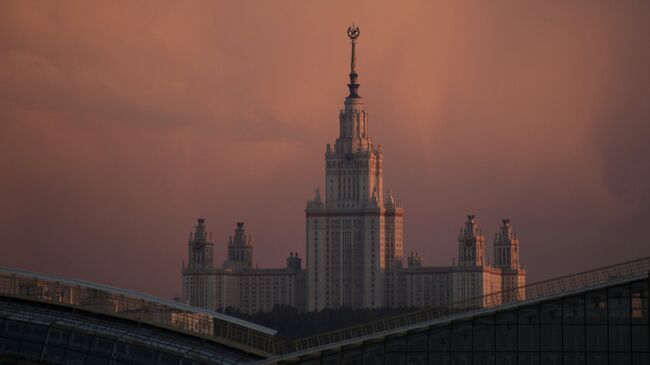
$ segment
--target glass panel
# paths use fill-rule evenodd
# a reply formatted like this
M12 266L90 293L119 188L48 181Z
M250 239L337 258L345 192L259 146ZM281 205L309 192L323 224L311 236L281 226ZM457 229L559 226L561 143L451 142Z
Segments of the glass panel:
M65 351L64 348L59 347L50 345L47 345L44 350L44 352L43 356L44 360L50 360L55 362L58 361L60 362L63 361L63 356Z
M608 289L608 297L611 298L623 297L628 298L630 297L630 289L629 285L623 285L614 287Z
M474 365L493 365L496 360L496 356L495 356L494 352L475 352L474 355Z
M427 352L411 352L410 350L407 354L408 360L408 364L411 365L428 365L429 361L429 353Z
M325 355L321 358L321 365L338 365L339 363L338 359L338 355L336 352L335 354L331 354Z
M406 364L406 342L404 338L397 338L393 339L390 339L386 341L385 355L386 359L386 363L391 364Z
M406 363L406 353L404 352L386 352L385 356L386 364L400 364L405 365Z
M23 333L24 323L11 320L7 320L4 322L4 326L0 327L0 335L4 337L17 338L21 338Z
M19 351L20 346L20 342L21 341L13 339L4 338L0 339L0 349L2 352L9 353L18 353Z
M79 352L68 349L65 354L65 363L68 365L85 364L86 354L85 352Z
M542 325L540 329L541 329L541 341L542 351L562 351L562 326L556 325Z
M465 322L465 323L454 324L452 328L452 347L453 351L471 351L473 346L472 339L472 328L470 324Z
M362 365L363 361L362 355L362 351L359 349L352 349L350 350L344 350L341 358L342 360L342 364L345 365Z
M46 338L47 334L48 327L46 326L34 324L27 324L24 329L23 339L35 342L44 343Z
M585 363L585 354L583 353L565 353L564 356L564 365L584 365Z
M498 352L496 355L497 364L502 365L516 365L518 357L517 353L512 352L503 353L505 352Z
M76 349L86 351L89 346L90 339L88 335L73 332L71 335L70 341L68 347Z
M408 349L409 353L412 352L428 352L428 338L426 334L417 334L413 335L409 335L407 339L408 345Z
M598 325L594 326L587 326L586 331L586 341L587 351L595 352L608 351L608 343L607 326L603 325Z
M445 352L431 352L430 355L431 364L434 365L449 365L451 362L451 353Z
M379 344L375 344L367 346L364 351L364 364L384 364L384 354L383 343Z
M563 338L564 340L564 351L585 351L585 327L582 325L564 325L564 334Z
M517 326L513 324L509 325L496 325L496 347L497 351L517 351Z
M587 364L592 365L607 365L608 363L608 355L605 351L604 353L588 353L586 354L586 358Z
M520 351L539 351L539 340L540 342L539 333L540 330L539 325L519 325L519 342L518 347Z
M530 353L520 352L519 355L519 365L540 365L541 360L540 358L540 354L536 353Z
M586 319L588 323L593 324L607 324L607 296L605 291L597 291L599 292L586 293Z
M560 302L551 302L549 303L543 303L541 306L541 323L546 324L560 324L562 320L562 308Z
M408 360L408 364L418 365L420 364L424 365L428 364L428 338L427 334L414 334L407 337Z
M540 323L539 312L539 306L529 306L520 308L518 313L519 317L518 322L520 324L536 324Z
M561 365L563 361L562 354L560 353L542 353L542 365Z
M110 356L113 351L113 346L115 341L100 337L94 337L91 342L90 350L89 351L94 353L107 355Z
M118 359L127 360L131 360L133 356L134 349L132 345L124 342L118 341L115 345L115 357Z
M609 304L609 319L610 323L615 323L622 324L629 323L630 317L630 298L612 298L610 297L608 302Z
M609 328L609 345L610 343L609 351L622 351L629 352L631 348L630 337L630 329L629 325L611 325Z
M582 296L574 296L572 297L564 298L563 302L564 314L564 323L575 324L580 324L584 323L584 316L585 318L584 309L584 301Z
M642 280L630 284L630 286L631 296L635 296L636 293L638 296L647 298L648 296L648 280Z
M450 331L450 327L442 327L438 328L434 328L430 333L430 351L451 351Z
M475 352L474 355L474 365L494 365L495 363L495 353L493 352Z
M494 332L495 330L494 325L475 325L474 330L475 347L475 351L494 351L495 347L495 336Z
M405 338L392 338L394 339L390 339L386 340L386 346L385 351L388 352L404 352L406 349L406 343Z
M453 355L453 364L456 365L472 365L473 361L473 357L471 352L454 352Z
M159 352L159 355L157 364L160 365L178 365L180 360L180 358L176 356L169 354L161 352Z
M632 333L631 337L632 341L632 351L639 352L649 352L649 337L648 326L640 325L632 325Z
M648 324L648 298L643 298L638 296L634 296L634 293L631 299L631 322L633 323Z
M110 361L108 358L105 358L97 355L91 354L90 353L87 357L86 362L87 364L100 365L108 365Z
M55 328L51 328L49 332L47 343L49 344L53 344L63 346L67 345L70 334L68 331L63 330Z
M134 352L133 363L136 364L146 365L155 363L157 353L155 351L139 346L135 346Z
M35 343L27 342L23 341L20 346L20 353L21 353L33 359L40 359L41 354L43 346L43 344L41 343ZM1 339L0 342L2 341Z
M610 353L610 360L609 364L612 365L630 365L631 363L631 358L630 354L624 354Z
M650 358L649 354L645 354L635 353L637 354L632 354L632 365L646 365L650 363Z

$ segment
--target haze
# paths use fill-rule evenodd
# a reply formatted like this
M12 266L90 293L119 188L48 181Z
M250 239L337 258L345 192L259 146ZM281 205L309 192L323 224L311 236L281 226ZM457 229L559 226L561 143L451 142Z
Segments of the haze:
M323 185L325 144L333 142L338 132L338 113L346 94L350 46L344 31L352 21L362 28L357 50L360 90L369 111L369 131L374 143L383 144L386 186L392 189L405 207L405 254L416 249L429 265L449 265L457 253L457 232L467 213L475 213L490 245L501 218L510 218L520 238L529 282L650 255L646 226L650 215L650 46L650 1L496 2L281 2L51 2L5 1L0 3L0 241L0 265L107 283L169 297L179 293L181 263L187 256L187 238L198 217L204 217L217 245L217 262L223 262L227 240L237 221L244 221L254 241L254 261L261 267L283 267L289 250L305 255L304 207L314 188Z

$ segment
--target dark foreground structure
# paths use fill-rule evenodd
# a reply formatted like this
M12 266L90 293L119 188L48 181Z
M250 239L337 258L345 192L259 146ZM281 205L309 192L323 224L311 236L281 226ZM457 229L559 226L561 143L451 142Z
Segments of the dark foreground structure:
M88 282L10 269L0 269L0 364L44 363L49 364L170 364L234 364L247 363L269 357L275 331L222 314L139 293Z
M494 364L501 365L518 364L553 365L584 364L595 365L606 364L645 365L650 364L649 350L650 346L648 304L650 258L646 258L526 286L505 296L512 299L506 303L499 302L499 296L490 296L473 299L476 310L450 308L444 311L423 311L297 341L293 344L298 351L259 362L259 364L442 364L447 365ZM468 308L466 301L458 304L458 308ZM491 307L479 309L482 304Z
M458 302L447 308L426 309L361 325L288 342L278 338L273 330L218 313L134 292L86 282L8 269L0 269L0 364L30 363L63 364L334 364L563 364L649 364L650 337L649 332L648 297L650 257L525 286L514 290Z

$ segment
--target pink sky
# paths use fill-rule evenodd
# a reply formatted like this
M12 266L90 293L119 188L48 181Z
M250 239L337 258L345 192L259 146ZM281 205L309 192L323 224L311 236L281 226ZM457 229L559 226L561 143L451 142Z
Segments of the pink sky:
M254 240L254 261L263 267L282 266L290 250L304 255L304 207L314 188L323 185L325 144L334 142L338 129L338 112L346 95L350 47L344 31L353 21L361 27L358 49L360 92L369 111L369 131L374 142L384 145L385 185L393 190L405 207L405 251L418 250L427 265L449 265L457 253L457 232L467 213L474 213L488 240L487 253L501 218L510 218L521 239L523 261L533 281L650 254L645 227L650 216L650 49L648 45L650 5L647 1L499 2L327 2L149 2L51 2L7 1L0 2L0 202L0 265L74 277L169 296L179 293L181 261L186 258L187 238L198 217L204 217L217 246L216 262L223 262L228 235L243 220Z

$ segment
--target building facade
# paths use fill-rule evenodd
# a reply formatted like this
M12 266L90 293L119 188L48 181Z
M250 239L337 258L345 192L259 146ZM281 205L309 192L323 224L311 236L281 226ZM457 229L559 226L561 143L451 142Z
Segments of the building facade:
M286 269L253 269L253 247L240 222L228 244L228 259L219 270L213 265L213 245L201 219L189 241L189 263L183 270L183 298L191 304L211 308L235 307L244 312L269 311L276 305L291 305L311 311L340 307L367 308L443 306L525 285L525 271L519 261L519 241L508 220L504 220L494 239L494 266L487 265L485 251L485 239L473 215L469 215L459 234L457 261L450 267L422 267L422 258L417 253L407 257L407 266L403 268L403 208L391 191L384 189L382 147L371 142L368 114L364 101L360 95L356 62L358 28L353 26L347 30L351 43L351 60L348 89L349 93L339 114L339 135L333 145L325 145L325 189L322 195L318 187L306 206L306 270L302 270L297 253L288 256Z
M487 264L484 249L484 236L479 228L474 215L468 215L468 219L460 230L458 241L458 257L450 267L422 267L422 257L417 254L411 253L407 259L408 265L399 272L400 294L401 306L412 307L443 306L454 303L461 303L466 300L500 292L504 295L516 295L511 292L504 292L525 285L525 269L519 264L519 243L508 219L504 219L501 226L495 236L493 256L496 264L492 266ZM524 296L513 299L524 300Z
M525 281L525 272L519 264L519 242L512 232L509 222L505 220L495 239L496 266L486 265L484 248L485 240L472 214L461 230L458 241L458 263L450 267L422 267L422 258L416 255L408 258L408 266L402 269L403 249L403 209L389 189L384 195L382 147L371 142L368 129L368 112L359 93L358 75L356 69L356 47L359 30L354 26L347 29L351 42L351 63L349 93L339 114L339 135L333 147L327 144L325 155L325 195L316 189L314 198L306 204L307 310L342 307L367 308L442 305L523 285Z
M363 100L358 92L356 65L356 38L360 35L357 27L349 27L348 32L352 47L349 93L339 114L339 135L334 145L327 145L325 155L325 199L321 198L320 189L316 190L314 198L307 203L306 213L307 237L306 249L307 265L307 309L312 310L344 306L354 308L377 308L395 304L397 288L397 270L402 258L402 208L389 192L384 200L382 148L371 141L368 130L368 114Z
M244 223L238 222L233 236L229 237L227 259L219 269L214 265L213 252L214 245L211 240L211 235L207 233L204 219L199 219L194 234L190 233L188 244L188 264L182 267L182 298L185 303L214 310L223 310L229 307L248 314L271 311L275 306L291 306L305 310L305 272L301 267L301 260L297 253L291 253L287 259L285 268L258 269L253 267L253 247L251 237L245 233Z

